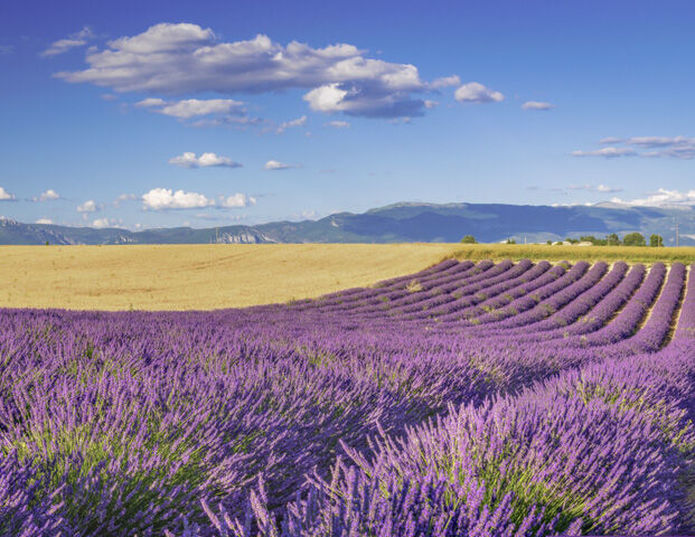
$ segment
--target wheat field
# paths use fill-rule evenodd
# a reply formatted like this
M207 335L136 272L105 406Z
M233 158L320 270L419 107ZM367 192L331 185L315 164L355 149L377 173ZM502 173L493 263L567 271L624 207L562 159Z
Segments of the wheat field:
M415 272L448 257L463 259L546 259L552 261L583 259L612 261L619 260L646 262L695 261L695 248L629 248L528 245L426 244L304 244L262 245L130 245L108 246L0 246L0 307L21 308L54 308L104 310L205 310L273 303L313 297L351 287L370 285L387 278Z

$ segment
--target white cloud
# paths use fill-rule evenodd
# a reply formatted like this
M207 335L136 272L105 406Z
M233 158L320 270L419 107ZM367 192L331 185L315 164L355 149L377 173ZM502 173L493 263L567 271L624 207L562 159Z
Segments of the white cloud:
M527 110L546 111L555 108L555 105L548 102L531 101L527 101L522 104L522 109Z
M209 99L205 100L193 99L186 99L176 102L167 104L158 110L159 113L173 117L184 119L188 119L192 117L209 115L231 113L240 114L244 113L243 102L230 99Z
M582 185L570 185L567 190L583 190L592 192L609 193L619 192L623 189L618 188L614 188L601 184L597 185L599 186L595 186L588 184Z
M8 55L13 53L14 51L14 46L12 45L0 45L0 55Z
M619 144L625 141L621 138L615 137L603 137L599 142L600 144L605 145L610 145Z
M145 107L143 108L163 106L166 105L166 101L161 98L147 98L135 103L135 107Z
M243 208L257 203L255 198L242 193L237 193L220 200L220 206L226 208Z
M596 192L609 193L619 192L623 190L620 188L609 187L609 186L603 184L599 184L596 188Z
M630 200L623 200L619 198L612 198L611 201L615 203L632 206L661 207L685 208L689 206L695 207L695 189L686 192L682 192L675 190L668 190L660 187L656 192L649 194L646 198Z
M455 92L454 96L457 101L462 102L484 103L495 102L500 102L504 100L504 96L501 92L490 89L483 85L477 82L470 82L459 87Z
M92 227L97 228L102 228L115 227L117 223L117 222L114 221L107 218L101 218L99 219L95 219L92 223Z
M82 204L77 207L77 211L81 213L89 213L94 212L98 210L98 207L96 203L92 200L88 200Z
M103 94L99 97L103 100L109 102L113 102L118 100L118 96L117 96L113 94Z
M130 201L138 199L137 198L136 194L126 193L120 195L114 200L113 205L114 207L119 208L121 204L122 203L126 201Z
M270 160L265 163L264 168L267 170L281 170L293 168L299 167L297 165L293 165L284 163L274 160Z
M33 198L34 201L38 201L42 202L60 199L60 195L53 189L49 189L41 193L42 194L37 198Z
M594 151L575 151L571 154L578 156L605 156L609 157L628 156L637 156L647 158L659 158L666 157L689 160L695 158L695 138L682 136L671 137L649 136L623 138L607 137L600 140L599 144L624 144L621 148L610 147Z
M214 201L201 194L193 192L185 192L182 190L172 191L172 189L160 188L154 188L142 196L143 206L146 209L158 210L169 209L182 209L199 208L214 205Z
M276 129L276 133L279 134L283 132L288 128L300 127L305 125L307 121L307 117L308 116L304 115L296 119L281 123Z
M636 146L647 148L664 147L670 146L689 145L695 142L695 139L680 136L676 137L666 137L645 136L641 137L631 137L624 141L626 144Z
M608 158L616 158L626 156L634 156L637 154L635 150L630 148L625 148L607 147L596 150L586 151L576 150L571 152L572 156L580 157L597 156Z
M432 100L425 100L424 103L425 108L428 109L432 109L439 105L439 102Z
M234 161L227 157L221 156L211 152L202 153L198 158L194 152L184 152L183 154L169 159L168 163L178 166L188 168L213 167L222 167L237 168L243 165Z
M455 75L450 76L438 78L431 82L428 86L433 89L437 89L454 86L459 86L461 83L459 76Z
M82 30L71 35L67 38L56 41L39 55L43 57L49 57L65 53L74 48L86 45L90 39L91 39L95 36L89 27L85 26Z
M40 218L36 220L35 224L52 225L53 223L53 221L51 219L45 218Z
M327 126L340 129L344 128L348 128L350 127L350 123L346 121L339 120L335 120L326 123L325 126Z
M191 126L196 127L215 127L228 126L242 130L252 127L267 125L271 125L268 121L258 117L241 116L237 117L230 115L225 115L225 116L210 118L200 119L190 123ZM267 126L266 129L271 129L271 126Z
M86 55L87 68L79 71L56 73L57 77L73 83L84 82L110 88L119 92L159 92L174 94L215 92L225 94L270 92L294 88L309 90L304 99L316 110L374 117L394 117L423 115L425 101L414 97L414 93L425 92L459 82L456 76L437 79L431 83L423 82L415 65L390 62L365 57L365 52L352 45L341 43L318 48L294 41L284 46L259 33L254 39L231 42L218 41L211 29L192 24L176 24L162 23L151 27L141 34L119 38L110 42L105 50L93 50Z
M0 185L0 201L10 201L15 199L15 195L10 193L2 187Z

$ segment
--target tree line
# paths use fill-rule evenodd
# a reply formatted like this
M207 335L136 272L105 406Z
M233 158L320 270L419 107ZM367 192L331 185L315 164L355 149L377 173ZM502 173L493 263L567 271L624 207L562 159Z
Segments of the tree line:
M563 241L558 241L554 243L550 240L546 241L548 245L555 244L563 244L563 242L568 242L572 244L577 244L581 242L589 242L593 245L598 246L647 246L647 242L645 236L638 232L627 233L622 239L616 233L612 233L603 238L598 238L592 235L581 236L579 239L567 238ZM663 236L656 234L651 234L649 238L649 247L664 247ZM461 239L461 243L468 244L476 244L477 241L473 235L466 235ZM506 244L516 244L515 239L507 239Z

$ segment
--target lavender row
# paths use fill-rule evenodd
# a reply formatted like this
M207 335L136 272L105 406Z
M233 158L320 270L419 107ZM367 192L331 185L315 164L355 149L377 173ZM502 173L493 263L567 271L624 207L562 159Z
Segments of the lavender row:
M506 319L513 317L534 307L542 300L549 297L565 288L581 278L590 267L590 264L585 262L577 262L569 271L565 272L559 277L541 287L536 289L533 293L526 294L510 302L507 306L500 310L485 314L473 320L470 324L474 325L492 323L500 323ZM462 321L457 314L453 320L458 322ZM449 320L443 316L439 318L445 321Z
M548 318L533 325L533 331L528 326L509 330L508 334L513 334L518 340L527 342L536 341L547 341L558 338L566 338L572 335L588 333L601 327L627 300L639 286L642 280L644 272L644 266L636 266L625 276L628 268L626 264L618 263L611 272L598 284L583 294L564 308L555 313Z
M487 273L487 278L476 281L470 281L463 285L458 284L445 286L439 286L432 289L426 294L422 293L413 293L407 301L387 303L388 313L397 315L405 314L407 319L411 313L419 311L428 311L435 307L454 300L458 297L467 297L500 282L512 279L529 271L534 264L528 260L523 260L516 265L501 263ZM360 310L354 312L359 314Z
M512 261L507 260L493 266L487 270L483 271L464 280L459 280L455 278L432 282L426 287L416 287L404 295L389 302L390 309L394 309L398 312L400 309L419 302L429 297L441 295L444 292L449 292L461 288L466 288L478 283L484 282L502 274L506 274L515 266ZM364 312L360 309L356 309L353 313L368 316L381 316L383 312L377 311L371 311Z
M495 265L490 261L482 261L476 265L466 261L460 263L454 260L449 260L441 264L441 269L433 270L424 274L415 274L410 276L398 278L387 285L377 285L372 288L357 288L348 294L339 293L335 295L328 295L307 303L307 307L318 308L330 311L332 307L341 306L349 302L355 302L383 295L394 297L408 295L408 285L414 281L424 287L431 287L440 282L456 281L470 276L474 276L491 269Z
M592 267L583 276L557 292L538 302L533 308L513 316L512 318L490 325L481 331L481 333L492 334L500 330L506 330L519 327L537 322L548 317L554 313L560 308L574 300L578 296L598 283L605 274L607 270L607 263L599 262ZM536 296L541 296L537 292ZM533 300L534 297L529 297Z
M691 338L695 339L695 264L690 266L685 297L682 307L675 336L678 338Z
M477 305L487 301L491 301L499 295L506 292L509 298L513 297L515 290L523 286L532 286L550 270L551 266L547 261L542 261L528 270L513 278L504 279L491 285L481 288L472 296L458 298L454 293L449 301L439 306L428 308L426 311L412 317L414 318L431 317L437 317L441 314L445 313L462 312L468 312Z

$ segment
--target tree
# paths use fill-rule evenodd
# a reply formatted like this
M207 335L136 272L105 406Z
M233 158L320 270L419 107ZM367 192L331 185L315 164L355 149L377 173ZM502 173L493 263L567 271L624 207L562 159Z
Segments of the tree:
M470 235L466 235L461 239L461 243L468 244L476 244L477 242L474 236Z
M620 239L616 233L612 233L608 235L607 234L606 241L607 245L614 246L620 245L621 243Z
M547 240L546 243L548 245L552 245L552 241L551 240Z
M650 237L650 246L653 247L663 247L663 237L657 234L652 234Z
M638 232L633 232L635 233L630 233L624 236L623 241L624 246L646 246L646 242L645 238L642 234Z
M506 242L506 244L517 244L515 239L509 238L508 238Z

